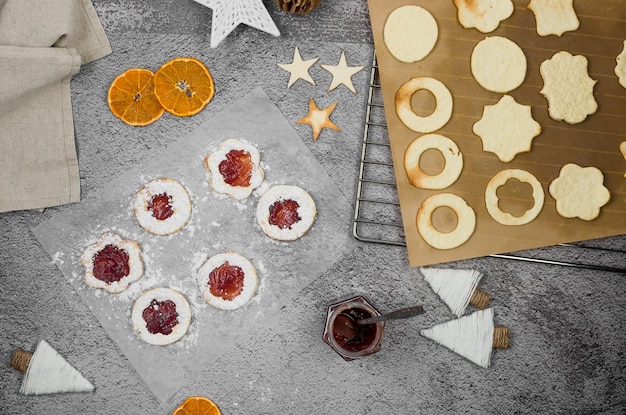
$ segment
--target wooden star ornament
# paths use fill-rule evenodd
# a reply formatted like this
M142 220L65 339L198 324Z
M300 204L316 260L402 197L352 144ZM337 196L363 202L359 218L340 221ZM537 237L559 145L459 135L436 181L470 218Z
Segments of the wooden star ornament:
M323 128L329 128L338 131L342 130L330 120L330 116L337 105L337 101L328 107L323 109L319 109L313 99L311 97L309 104L309 112L307 116L297 121L298 124L309 124L312 128L314 141L316 142Z
M280 36L279 31L261 0L193 0L213 10L212 19L211 36L211 40L210 44L211 48L216 48L239 24L244 24L275 36Z
M311 84L311 85L315 85L315 81L310 77L309 70L312 65L319 60L319 57L307 60L303 60L300 54L298 47L296 45L294 52L294 56L292 62L288 64L278 64L279 67L284 70L290 72L290 77L287 88L289 88L299 79L301 79Z
M334 66L332 65L319 65L324 69L330 72L334 76L328 90L331 91L340 85L344 85L355 95L356 91L352 82L352 76L362 70L365 66L356 66L354 67L348 66L346 59L345 52L342 51L340 59L338 64Z

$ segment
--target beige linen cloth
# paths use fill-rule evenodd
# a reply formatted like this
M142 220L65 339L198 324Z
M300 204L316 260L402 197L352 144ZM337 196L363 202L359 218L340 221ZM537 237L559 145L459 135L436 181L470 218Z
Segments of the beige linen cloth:
M0 212L42 208L80 201L80 181L75 143L70 90L70 80L79 70L81 65L110 54L111 47L95 10L90 0L0 0Z

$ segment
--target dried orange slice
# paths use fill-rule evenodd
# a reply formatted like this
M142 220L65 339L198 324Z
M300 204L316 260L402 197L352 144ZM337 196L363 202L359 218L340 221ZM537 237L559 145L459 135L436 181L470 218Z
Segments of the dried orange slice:
M108 104L113 114L129 125L138 126L142 126L147 125L159 119L164 112L164 110L154 94L154 74L149 70L141 68L131 68L119 75L111 84L108 93Z
M192 396L187 398L184 402L173 411L172 415L221 415L221 412L215 403L209 399L202 396Z
M204 108L212 99L215 91L214 82L211 74L205 65L200 61L194 58L184 58L180 57L169 61L160 67L155 74L154 81L156 97L165 110L177 116L190 116L196 114Z

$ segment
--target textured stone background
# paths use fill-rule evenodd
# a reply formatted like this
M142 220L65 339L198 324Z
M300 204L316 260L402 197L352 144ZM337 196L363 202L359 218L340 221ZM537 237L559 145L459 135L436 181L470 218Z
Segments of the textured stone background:
M17 212L0 214L0 325L3 368L0 372L0 412L10 414L122 413L167 414L188 395L199 394L215 399L225 414L329 413L334 414L492 413L566 413L621 414L626 412L625 346L626 276L614 273L489 258L452 262L451 267L476 268L485 274L480 287L492 295L497 324L512 328L512 348L494 352L491 369L482 369L418 334L419 330L454 317L413 268L409 268L404 248L351 241L350 253L281 310L180 391L171 404L162 407L29 231L64 207L37 212ZM314 98L320 107L340 102L331 119L344 130L340 133L325 130L314 144L309 126L293 124L296 132L351 201L355 196L370 65L374 53L365 0L326 0L309 16L295 16L281 12L271 0L264 1L282 34L279 39L242 25L216 49L209 48L211 11L191 0L93 0L113 49L112 55L84 66L72 82L72 96L83 196L94 194L103 184L189 132L253 88L261 85L289 122L306 116L309 97ZM197 116L183 119L166 115L149 127L134 128L124 125L111 114L105 101L109 83L119 72L134 66L156 70L166 60L187 54L205 61L215 76L217 92L213 102ZM357 292L368 296L384 311L420 302L429 312L421 318L388 323L381 353L359 361L343 362L321 339L326 307L333 299ZM28 397L17 394L23 375L7 366L16 347L32 351L40 339L45 339L97 386L95 393ZM296 45L304 58L321 57L318 63L335 64L344 50L350 64L367 66L353 78L358 95L343 88L326 92L332 76L317 65L311 71L316 87L300 81L287 90L288 74L275 65L290 62ZM593 242L597 245L626 250L626 237ZM623 267L624 256L617 256L617 263Z

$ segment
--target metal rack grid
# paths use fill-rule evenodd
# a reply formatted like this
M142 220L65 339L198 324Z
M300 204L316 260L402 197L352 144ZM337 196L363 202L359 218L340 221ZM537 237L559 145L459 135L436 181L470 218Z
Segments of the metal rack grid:
M371 70L368 101L364 126L362 149L354 213L353 236L360 241L401 246L406 246L393 165L389 137L387 128L377 61L374 53ZM530 250L508 254L494 254L489 257L498 258L614 272L626 273L626 251L622 248L608 248L601 246L595 246L591 243L586 245L580 244L561 244L551 247ZM584 256L587 261L572 261Z

